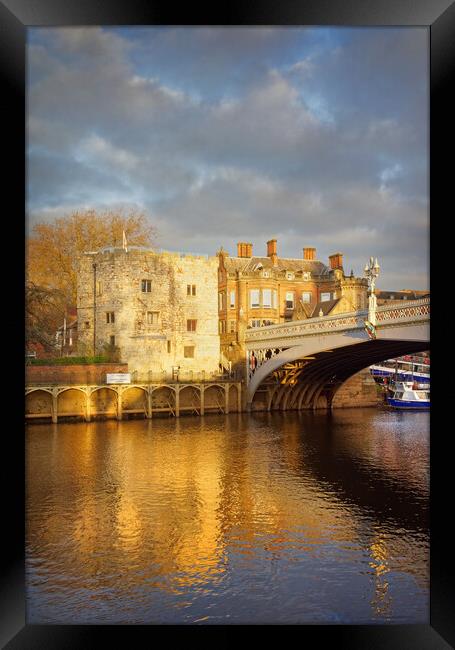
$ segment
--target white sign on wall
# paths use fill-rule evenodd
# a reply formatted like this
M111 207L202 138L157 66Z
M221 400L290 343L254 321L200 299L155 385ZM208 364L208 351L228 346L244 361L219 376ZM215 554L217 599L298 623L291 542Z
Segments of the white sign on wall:
M131 373L106 373L106 384L127 384L131 383Z

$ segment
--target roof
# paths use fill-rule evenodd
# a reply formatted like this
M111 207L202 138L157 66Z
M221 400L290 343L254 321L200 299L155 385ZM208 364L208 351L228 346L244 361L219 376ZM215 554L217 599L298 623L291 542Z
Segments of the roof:
M383 300L415 300L430 296L430 292L427 291L399 290L397 291L377 291L376 295L378 299Z
M328 315L340 300L340 298L332 300L320 302L318 302L315 306L313 310L312 317L318 317L321 310L323 315L324 316Z
M329 275L330 269L320 261L305 260L301 258L277 258L275 266L270 257L248 257L250 258L225 256L224 263L226 270L231 273L237 272L250 273L258 269L259 264L265 269L275 270L279 272L287 271L300 272L298 271L310 272L314 275Z

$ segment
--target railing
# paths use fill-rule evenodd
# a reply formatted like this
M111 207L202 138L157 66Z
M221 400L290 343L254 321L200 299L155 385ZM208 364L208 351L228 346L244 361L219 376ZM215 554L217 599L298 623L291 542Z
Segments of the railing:
M298 336L324 333L338 330L355 329L364 327L364 321L368 316L368 310L363 310L339 315L313 318L302 321L297 321L290 323L267 326L252 329L247 331L245 337L246 343L267 340L287 338L292 338Z
M392 305L384 305L376 309L376 318L377 322L396 321L408 321L416 318L420 320L430 315L430 298L424 298L424 299L412 301L406 301L406 306L395 303Z
M313 318L302 321L298 321L254 328L246 331L245 338L246 344L260 343L276 340L328 333L335 331L355 329L364 329L364 320L368 319L368 310L362 310L338 315ZM404 306L395 304L382 306L376 309L376 322L385 324L395 322L399 323L426 320L430 313L430 298L425 298L420 300L410 301Z
M130 373L131 377L131 384L189 383L226 382L240 381L241 377L238 371L227 372L219 373L203 371L199 372L188 371L170 372L166 371L158 372L150 372L143 374L134 371ZM50 372L46 377L42 377L24 382L30 386L89 385L108 385L106 382L106 372L94 373L66 373L65 376Z

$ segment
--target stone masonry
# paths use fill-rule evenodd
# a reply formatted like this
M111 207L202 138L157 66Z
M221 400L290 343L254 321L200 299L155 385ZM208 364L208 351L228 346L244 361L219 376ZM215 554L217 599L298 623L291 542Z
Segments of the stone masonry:
M77 308L78 312L78 345L80 354L100 354L107 348L118 348L121 362L128 363L128 370L145 379L152 373L167 372L171 375L173 368L180 367L181 372L217 372L219 368L220 346L218 330L218 257L197 256L166 252L158 253L146 248L132 247L127 251L121 248L106 248L93 253L84 253L79 261Z

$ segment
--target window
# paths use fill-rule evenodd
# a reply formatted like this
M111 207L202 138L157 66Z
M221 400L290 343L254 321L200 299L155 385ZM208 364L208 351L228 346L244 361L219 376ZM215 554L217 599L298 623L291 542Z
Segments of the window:
M307 281L310 280L311 274L310 272L303 272L303 280Z
M236 331L236 322L235 320L231 320L230 323L230 333L235 333Z
M290 280L294 280L294 273L290 272L286 272L286 279Z
M196 285L192 284L194 285L187 285L187 296L195 296L196 294Z
M102 283L101 281L97 281L96 284L96 293L98 296L102 295Z
M272 308L272 290L270 289L263 289L262 291L263 305L264 308Z
M278 306L278 303L277 290L273 290L272 297L273 295L273 307L275 310Z
M235 308L235 290L231 290L230 293L230 308Z
M197 320L193 319L187 319L187 330L188 332L192 332L196 331Z
M159 320L159 312L155 311L150 311L148 312L147 313L147 324L158 324Z
M259 308L260 306L260 300L259 296L260 292L259 289L254 289L250 290L250 307L253 308Z
M116 336L112 335L110 337L110 346L114 347L115 345L115 337Z
M90 321L85 321L85 329L89 329L90 327Z
M263 271L262 276L262 277L267 278L271 277L270 276L270 272L268 271Z
M224 320L220 320L219 323L219 333L221 334L225 334L226 332L226 321Z
M226 299L226 295L224 292L220 292L219 295L219 311L223 311L225 309Z
M167 353L171 353L171 342L169 339L167 342Z
M294 309L294 292L286 292L286 309Z
M114 323L115 321L115 316L114 312L107 312L106 315L106 322L109 323Z
M145 292L150 293L151 291L151 280L143 279L141 282L141 288L142 292Z
M256 327L260 327L262 322L260 319L252 319L250 322L251 327L256 328Z
M331 293L329 292L324 292L326 293L321 293L320 298L320 302L330 301L331 299Z
M310 303L311 301L311 292L302 292L302 302L305 303Z
M184 358L194 358L194 346L184 346Z

